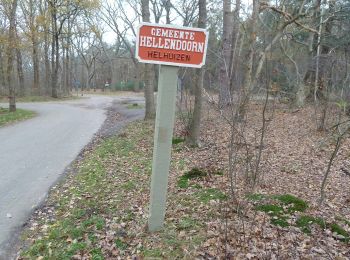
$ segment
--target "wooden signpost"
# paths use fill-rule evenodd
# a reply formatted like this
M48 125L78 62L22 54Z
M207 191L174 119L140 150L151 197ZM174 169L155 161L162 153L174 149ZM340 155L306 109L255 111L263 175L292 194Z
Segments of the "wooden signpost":
M142 23L139 27L137 32L136 47L136 58L142 63L160 64L158 87L157 107L155 127L151 187L148 227L149 231L155 231L159 230L163 227L166 205L166 200L171 153L172 138L173 132L175 112L178 67L186 67L201 68L205 63L208 38L208 32L204 29L172 26L146 23Z

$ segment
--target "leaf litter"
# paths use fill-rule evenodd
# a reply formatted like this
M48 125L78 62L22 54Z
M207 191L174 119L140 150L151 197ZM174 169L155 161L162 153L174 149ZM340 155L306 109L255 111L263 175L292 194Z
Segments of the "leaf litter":
M350 167L350 142L346 139L335 162L327 188L326 199L322 207L318 207L319 190L328 159L332 149L332 143L327 141L327 134L315 131L312 121L312 108L304 108L295 113L282 105L276 109L267 129L260 168L261 179L253 191L240 165L236 170L234 197L230 186L232 179L228 172L228 157L230 141L230 127L215 109L206 106L201 131L201 147L191 149L183 142L177 142L173 146L165 223L163 231L152 233L147 232L147 224L153 141L153 122L138 121L130 124L118 135L94 143L71 168L66 178L53 188L45 205L37 210L29 222L23 236L25 243L19 259L53 259L57 257L75 259L263 259L318 259L323 258L350 259L349 246L334 229L315 223L321 218L330 223L334 223L349 233L350 207L349 178L341 169ZM270 196L290 194L308 203L303 212L287 210L289 206L281 205L287 225L281 226L271 223L275 216L255 209L260 202L272 203ZM245 133L246 141L253 152L257 149L256 136L261 128L261 105L253 104L248 113L248 126ZM194 168L205 172L202 177L185 179L189 184L179 188L179 180ZM184 138L185 129L179 119L176 123L174 137ZM257 200L249 199L248 194L262 194L256 196ZM303 228L296 226L302 217ZM304 227L309 232L302 232Z

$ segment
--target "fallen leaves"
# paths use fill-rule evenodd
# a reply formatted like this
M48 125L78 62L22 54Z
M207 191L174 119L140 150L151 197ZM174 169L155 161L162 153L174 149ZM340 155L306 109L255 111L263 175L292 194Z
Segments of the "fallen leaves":
M299 228L292 226L282 228L271 224L271 218L265 213L256 211L254 202L247 200L246 195L251 192L243 167L244 160L239 161L235 174L235 197L231 193L231 177L228 173L228 156L230 140L230 128L216 111L207 107L207 111L201 131L201 141L203 145L199 148L190 148L181 142L173 145L171 169L169 180L168 201L164 229L159 233L147 233L148 204L152 151L153 124L148 122L137 122L124 129L120 136L105 140L102 145L97 142L82 154L83 159L77 162L71 173L65 181L53 189L46 206L36 212L29 228L32 232L27 239L35 241L29 249L37 246L49 236L53 236L53 230L59 228L60 232L50 246L51 253L73 251L72 259L90 259L100 257L107 259L177 258L194 259L294 259L303 258L310 259L331 257L335 259L344 259L350 256L347 244L336 239L338 235L330 230L312 226L310 234L304 234ZM328 142L319 143L325 136L315 131L312 124L312 110L308 108L290 112L284 108L279 108L269 123L260 167L261 181L255 192L261 194L292 194L303 199L309 203L308 214L325 218L331 223L338 215L350 220L350 208L347 202L350 196L348 190L350 179L340 168L350 166L349 155L350 143L347 139L333 168L324 208L317 207L320 183L330 150ZM259 147L255 139L261 128L260 105L253 105L248 114L249 127L245 129L245 138L249 145L247 149L254 154ZM178 187L178 180L194 168L205 170L208 174L201 178L191 178L183 188ZM185 132L181 123L177 122L175 135L180 136ZM294 224L298 216L292 216L286 223ZM55 244L57 240L62 240L65 244ZM219 171L224 175L211 174ZM288 207L284 205L283 210L288 212ZM350 227L342 224L348 232ZM73 223L65 223L69 218ZM245 147L241 142L238 147Z

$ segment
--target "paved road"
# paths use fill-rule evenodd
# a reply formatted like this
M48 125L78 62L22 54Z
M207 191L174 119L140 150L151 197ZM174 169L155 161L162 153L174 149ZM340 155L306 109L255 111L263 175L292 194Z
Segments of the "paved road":
M101 96L73 101L52 103L28 103L18 104L19 108L31 109L37 112L38 116L32 119L9 126L0 128L0 259L4 259L14 238L16 233L26 221L31 213L45 198L49 189L61 175L66 167L73 161L80 151L91 139L94 133L96 133L106 118L104 109L111 105L115 98Z

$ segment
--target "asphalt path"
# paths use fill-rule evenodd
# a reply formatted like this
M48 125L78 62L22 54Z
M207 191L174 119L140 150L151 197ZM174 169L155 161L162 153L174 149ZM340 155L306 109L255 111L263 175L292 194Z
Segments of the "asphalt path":
M93 96L88 98L71 101L50 103L18 103L19 108L29 109L39 113L35 118L0 128L0 259L4 259L16 235L33 211L46 197L50 187L56 182L63 173L65 168L74 160L81 150L92 138L101 126L106 118L105 111L118 97Z

